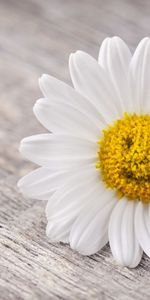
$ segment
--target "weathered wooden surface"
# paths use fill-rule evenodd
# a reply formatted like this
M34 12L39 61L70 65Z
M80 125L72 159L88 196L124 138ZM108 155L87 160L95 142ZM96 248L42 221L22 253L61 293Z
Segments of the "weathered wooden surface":
M35 166L23 161L18 152L19 140L26 136L44 131L34 118L32 112L32 106L36 99L41 96L38 86L37 80L41 73L49 73L69 82L68 63L69 53L79 49L84 50L97 57L99 45L105 36L119 35L125 39L132 49L143 36L150 35L150 21L149 17L150 7L150 0L104 1L100 0L0 0L0 225L0 299L5 300L67 299L117 299L122 300L131 299L144 300L150 298L150 261L145 255L137 269L132 270L120 267L116 265L110 252L109 246L105 247L100 253L90 257L83 257L72 251L69 247L62 244L51 244L45 236L45 228L46 222L44 212L45 203L25 199L17 192L16 183L18 178L25 174Z

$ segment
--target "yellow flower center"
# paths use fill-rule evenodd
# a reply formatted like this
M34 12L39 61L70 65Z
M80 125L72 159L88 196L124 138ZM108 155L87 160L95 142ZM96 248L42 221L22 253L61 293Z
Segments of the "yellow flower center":
M98 142L99 146L98 157L98 161L96 166L101 172L102 178L108 188L111 188L116 190L119 197L120 198L124 196L131 200L139 200L145 203L150 202L150 115L143 115L131 114L125 113L123 118L114 122L114 123L103 130L103 134L102 138Z

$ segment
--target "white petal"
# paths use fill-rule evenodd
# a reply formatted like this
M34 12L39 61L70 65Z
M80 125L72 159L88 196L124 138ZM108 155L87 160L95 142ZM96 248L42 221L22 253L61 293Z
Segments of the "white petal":
M59 102L63 103L67 105L71 105L74 108L85 114L89 120L93 123L99 128L102 122L102 118L101 115L94 106L93 103L87 100L70 86L59 80L49 75L44 74L39 80L39 84L42 91L45 96L50 102L53 101Z
M28 197L31 198L41 200L48 200L57 189L60 188L71 175L71 172L57 172L47 168L42 167L33 171L25 176L19 180L18 185L19 188L23 195Z
M68 243L69 241L69 236L70 230L69 232L70 226L70 222L72 222L72 220L64 219L66 220L64 220L60 222L59 220L54 222L51 222L49 221L46 228L46 233L47 235L52 241L57 242L62 241L60 242Z
M116 105L116 95L114 94L114 90L112 85L108 77L103 69L96 60L86 53L78 50L75 54L71 54L69 62L70 73L72 78L73 83L77 91L78 91L90 101L97 109L102 115L105 121L109 123L113 120L119 117L119 113L118 109Z
M35 135L30 137L24 138L21 143L20 148L21 153L28 159L35 163L40 164L38 165L49 167L56 170L63 170L82 167L88 164L96 163L97 147L96 143L93 143L87 140L79 138L66 135L42 134L38 134L40 135Z
M88 203L84 206L79 216L75 222L72 228L70 235L70 243L71 247L79 252L84 255L90 255L95 253L103 247L108 241L108 236L107 232L108 226L108 222L111 211L116 202L113 198L112 193L105 190L103 191L99 190L94 192L92 197Z
M87 168L75 171L65 183L63 187L62 187L52 196L48 202L46 209L46 214L48 221L48 236L54 240L58 240L62 241L63 236L65 236L69 234L73 224L76 218L79 214L81 210L89 200L90 202L94 194L97 190L102 192L105 188L99 177L99 173L92 167Z
M76 212L80 211L82 206L86 202L87 202L86 198L92 190L97 188L98 190L103 191L105 188L104 184L102 183L100 178L99 171L96 170L94 166L90 166L85 168L84 168L73 171L71 176L70 177L58 191L52 196L47 205L46 210L46 215L48 220L53 220L56 218L64 218L68 215L76 214Z
M100 130L102 130L101 124L99 121L99 128L94 124L91 121L88 117L88 116L78 110L72 106L67 104L56 101L50 101L47 99L39 99L36 103L33 110L38 120L50 131L57 134L62 133L71 134L80 137L86 138L93 141L97 141L100 135Z
M100 48L99 57L99 63L104 69L105 70L108 77L111 81L114 87L117 96L116 98L120 113L122 113L126 111L130 108L130 96L129 92L128 79L129 65L131 58L131 53L128 47L123 40L118 37L115 37L111 38L106 38L103 42Z
M130 65L129 77L130 83L131 94L133 105L133 106L132 110L137 113L150 113L150 87L149 83L150 73L150 39L148 38L144 38L139 44L132 58Z
M124 266L128 266L128 267L132 268L137 266L141 259L142 252L135 236L134 221L134 219L136 203L133 201L125 200L127 199L123 198L119 200L111 215L109 225L109 239L110 245L113 255L118 263Z
M150 204L144 204L141 202L139 202L139 203L136 210L135 221L135 225L136 235L140 245L145 253L150 257Z

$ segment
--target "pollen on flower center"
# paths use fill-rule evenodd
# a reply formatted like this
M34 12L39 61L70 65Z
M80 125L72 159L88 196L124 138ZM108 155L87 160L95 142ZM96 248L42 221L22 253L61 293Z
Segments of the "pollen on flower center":
M145 115L129 114L125 113L123 118L114 122L114 123L103 130L103 134L102 138L98 142L99 146L98 155L98 161L96 167L100 169L103 181L105 182L108 188L116 189L118 196L121 197L125 196L130 200L139 200L146 203L150 202L150 115Z

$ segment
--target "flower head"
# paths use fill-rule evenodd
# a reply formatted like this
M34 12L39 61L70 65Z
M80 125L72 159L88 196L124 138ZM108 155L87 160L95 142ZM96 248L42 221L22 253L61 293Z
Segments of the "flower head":
M109 241L113 255L119 264L130 267L136 267L140 261L143 251L150 257L150 111L150 87L149 83L150 69L150 38L145 38L140 42L132 57L128 47L119 37L105 38L101 46L98 62L88 54L80 51L70 55L69 68L74 88L48 75L43 75L38 82L45 97L37 101L33 110L37 118L50 133L36 135L23 139L20 146L21 153L28 159L41 166L19 181L19 188L25 196L41 200L47 200L46 213L48 222L46 232L51 240L70 243L71 247L84 255L91 255L98 251Z

